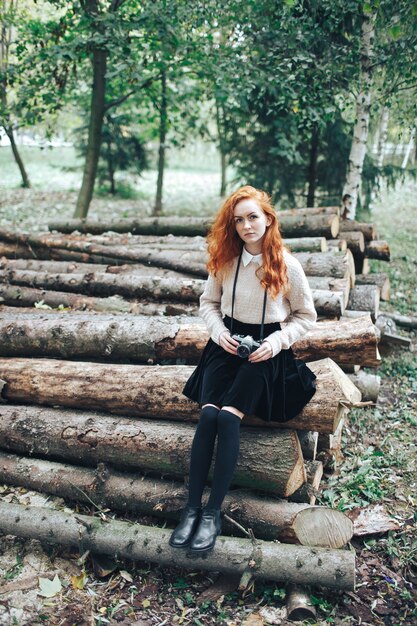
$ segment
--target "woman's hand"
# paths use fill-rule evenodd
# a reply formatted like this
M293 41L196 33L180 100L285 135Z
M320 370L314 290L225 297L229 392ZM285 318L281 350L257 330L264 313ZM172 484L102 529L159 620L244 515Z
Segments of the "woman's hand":
M232 338L229 331L224 331L220 334L219 341L219 345L226 351L232 354L237 355L237 348L239 344L236 340Z
M264 341L258 349L249 355L248 361L252 363L256 363L267 360L271 358L273 354L273 350L271 345L268 341Z

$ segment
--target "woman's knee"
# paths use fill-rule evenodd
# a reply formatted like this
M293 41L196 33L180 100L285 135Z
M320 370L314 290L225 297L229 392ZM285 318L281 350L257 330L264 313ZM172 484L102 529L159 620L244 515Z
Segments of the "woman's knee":
M223 406L221 410L223 411L224 410L235 415L241 419L244 417L244 412L243 412L238 409L234 407L228 406Z

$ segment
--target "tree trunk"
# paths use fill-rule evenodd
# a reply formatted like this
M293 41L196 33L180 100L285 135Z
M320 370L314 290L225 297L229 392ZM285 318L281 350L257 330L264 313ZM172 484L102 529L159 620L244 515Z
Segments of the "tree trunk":
M384 162L385 150L388 132L388 126L390 113L390 109L386 106L384 106L382 112L380 124L378 141L377 150L377 168L382 169Z
M102 297L97 301L85 299L84 303L86 307L98 310L117 310L129 312L132 306L121 298L181 303L194 303L194 307L190 307L190 314L198 316L198 305L199 299L204 289L205 281L196 279L190 280L181 280L169 278L153 277L146 277L131 275L117 275L104 273L72 274L52 274L41 272L18 270L12 270L4 271L0 270L0 294L14 298L22 297L21 306L27 306L27 302L33 297L32 293L22 290L20 294L1 284L6 282L23 287L29 286L45 289L52 289L57 294L51 298L55 303L62 292L69 292L91 296ZM344 309L344 302L343 293L321 289L312 290L315 309L319 315L338 316L343 315ZM68 302L70 306L80 306L80 302L75 299L72 301L64 297L62 304ZM104 300L103 296L111 296L118 297L118 301ZM48 299L48 291L44 296ZM24 295L28 296L23 300Z
M414 127L411 131L409 140L404 156L403 161L401 166L403 170L405 170L407 166L409 158L413 148L416 129Z
M307 278L309 285L312 290L321 289L329 291L339 292L343 293L343 305L346 306L348 301L350 289L350 282L348 278L335 278L324 276L307 276Z
M171 520L178 520L187 501L188 491L182 483L147 477L137 473L117 471L101 462L95 469L9 454L0 451L0 481L5 484L22 487L69 499L76 502L94 503L98 506ZM310 545L334 548L340 548L351 540L353 532L353 525L348 517L340 511L320 506L314 507L312 517L308 516L308 527L302 521L307 518L303 512L310 508L308 504L291 502L254 494L248 490L235 489L229 491L221 507L227 516L245 528L251 528L258 539L300 544L299 536ZM226 534L236 533L236 525L225 518L223 526ZM208 499L209 491L207 487L203 495L204 500Z
M97 47L97 44L91 44L93 48L92 64L93 68L93 79L88 136L87 152L85 160L82 183L77 200L74 218L85 218L88 212L93 193L101 145L103 120L105 109L106 73L107 57L108 53L106 49ZM85 10L90 17L99 18L100 12L98 0L86 0L85 6ZM102 28L97 22L93 27L93 34L101 35Z
M317 174L318 149L319 147L319 132L317 124L318 123L314 123L312 128L310 148L310 157L308 171L308 182L307 205L309 207L314 207L315 201L316 184Z
M218 98L216 92L215 96L216 116L216 122L218 137L218 143L220 155L221 174L220 197L224 197L226 193L226 178L227 162L226 149L224 143L223 125L221 117L221 105Z
M362 401L371 401L376 403L378 399L380 389L381 381L381 377L377 375L364 372L365 371L361 370L356 374L350 374L348 375L350 379L357 388L361 391L362 397Z
M359 231L346 231L339 233L340 239L347 241L347 248L351 251L354 256L364 256L365 246L365 242L363 233Z
M378 237L374 224L370 223L365 223L359 222L355 220L341 220L340 225L340 233L347 231L359 231L363 233L365 241L368 242L377 239Z
M174 317L162 319L143 316L130 317L87 313L72 315L65 313L55 313L51 316L38 310L31 313L14 313L12 318L4 314L0 315L0 356L11 356L55 357L69 359L108 359L146 363L172 359L186 359L188 363L197 363L209 338L205 325L195 318ZM308 361L329 357L341 364L358 364L364 366L378 366L380 361L377 350L379 332L372 323L369 315L363 313L359 319L319 322L292 346L295 356Z
M31 187L28 175L25 169L24 164L16 144L14 136L13 129L10 127L3 126L8 137L10 142L11 147L16 163L18 166L22 179L22 188L29 188Z
M185 279L192 278L192 275L162 268L158 268L141 264L105 265L67 261L37 260L39 259L16 259L0 258L0 269L39 271L44 271L50 273L87 273L92 271L117 275L126 275L133 274L144 276L155 276L168 278ZM1 253L1 244L0 246L0 255Z
M161 101L159 110L160 114L159 140L158 161L158 172L156 196L153 215L157 217L161 215L162 211L163 180L165 163L166 139L168 126L167 99L166 71L164 67L162 71L161 82Z
M390 300L390 282L387 274L383 273L371 273L369 274L356 274L356 285L377 285L380 291L380 298L386 301Z
M360 59L360 80L361 84L356 103L356 116L351 149L349 157L346 181L343 190L343 195L348 194L352 197L351 206L346 217L350 220L355 219L358 196L360 190L363 165L366 151L369 128L369 123L371 103L372 73L372 63L373 49L375 37L375 27L376 13L363 13L362 20L361 52Z
M357 311L365 311L371 313L371 316L374 322L379 315L379 288L375 285L357 285L350 292L347 309Z
M70 233L76 230L93 234L100 234L107 231L120 232L129 232L133 234L154 235L165 235L206 236L211 225L211 220L195 217L179 217L169 216L156 218L122 219L116 222L94 222L78 220L71 220L55 221L48 224L49 230L55 230ZM337 214L299 214L279 212L278 216L282 231L285 237L314 236L322 236L328 238L335 238L339 231L339 219Z
M192 366L176 365L152 366L65 361L50 359L0 358L0 378L8 383L2 393L2 397L12 402L24 402L93 410L104 410L116 414L155 419L167 419L177 421L198 421L198 406L182 394L182 389L193 370ZM333 432L337 426L341 403L357 402L361 399L360 393L338 366L327 358L310 364L317 377L317 392L298 416L284 423L266 422L253 416L245 416L244 424L281 428L309 429L324 432Z
M168 543L171 530L145 526L116 520L102 520L96 517L70 513L39 507L29 507L1 502L0 507L0 525L3 533L28 538L33 538L60 546L75 546L82 551L89 550L94 553L102 553L145 562L154 562L171 567L195 568L232 574L249 572L252 576L269 580L290 581L353 591L355 583L355 553L350 550L334 550L326 548L300 546L235 538L219 537L214 551L203 558L192 558L185 552L171 548Z
M365 247L365 254L368 258L381 260L390 262L390 250L388 242L384 240L375 240L367 243Z
M197 303L204 289L205 281L200 279L183 280L171 278L138 276L134 275L121 275L105 273L69 274L50 274L46 272L40 272L20 270L12 270L4 271L0 270L0 283L8 281L16 285L30 286L58 291L81 293L93 296L106 296L117 295L123 297L150 300L155 300Z
M95 412L66 410L33 406L13 406L1 405L0 410L0 447L9 451L48 457L52 460L64 460L88 466L93 466L102 461L121 469L131 468L182 478L189 472L190 451L195 430L195 425L169 421L124 418ZM233 485L259 490L285 497L289 496L305 482L306 474L299 441L295 431L286 429L242 428L241 432L239 457L233 477ZM211 481L212 469L209 475Z

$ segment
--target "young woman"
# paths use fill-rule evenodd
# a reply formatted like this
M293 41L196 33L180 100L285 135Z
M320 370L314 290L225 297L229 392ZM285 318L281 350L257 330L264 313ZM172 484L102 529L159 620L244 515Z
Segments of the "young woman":
M299 261L284 247L276 214L267 193L245 185L229 196L221 207L208 237L209 275L200 303L200 315L206 323L210 336L197 367L185 385L183 393L202 407L191 450L188 503L169 541L173 548L190 547L191 553L201 554L211 550L221 529L220 509L229 488L239 453L240 425L244 415L256 415L266 421L287 421L299 413L315 392L315 376L303 361L294 358L291 345L315 325L317 316L308 282ZM201 509L201 500L211 463L216 436L217 449L210 495L206 507ZM243 350L238 336L245 336ZM287 322L282 329L280 322ZM251 338L258 342L253 346Z

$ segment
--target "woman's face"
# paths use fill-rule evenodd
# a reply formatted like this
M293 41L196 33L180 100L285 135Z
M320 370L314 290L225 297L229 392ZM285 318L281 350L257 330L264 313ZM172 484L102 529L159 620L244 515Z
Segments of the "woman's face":
M245 242L245 246L250 252L256 248L260 251L263 238L267 227L271 221L263 211L259 204L254 199L245 199L238 202L234 209L234 221L236 230L241 239Z

